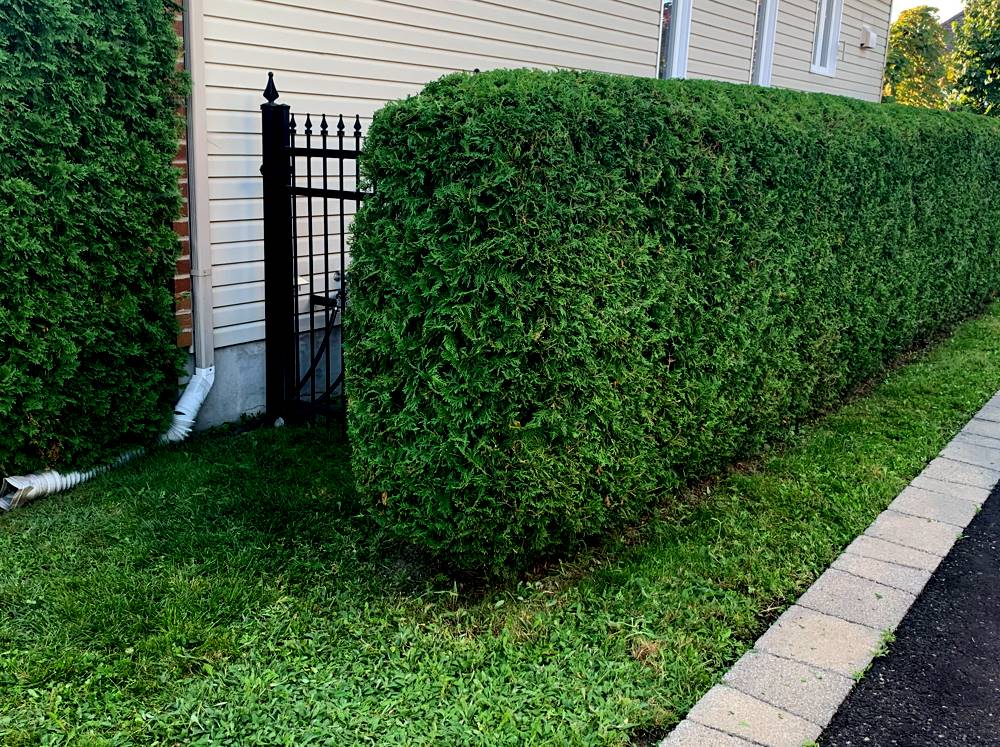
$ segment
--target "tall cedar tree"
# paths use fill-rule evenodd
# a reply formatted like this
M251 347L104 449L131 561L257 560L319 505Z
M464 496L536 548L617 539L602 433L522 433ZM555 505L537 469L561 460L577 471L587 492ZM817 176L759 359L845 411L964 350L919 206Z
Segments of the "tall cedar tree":
M886 62L884 93L886 98L904 104L929 108L945 108L944 80L946 72L945 60L946 56L945 35L937 16L937 9L929 6L919 6L902 12L891 28L889 38L889 49Z
M0 474L91 466L151 440L169 424L180 366L171 285L179 243L170 225L181 205L177 174L171 163L178 148L179 120L176 112L185 86L176 66L180 47L173 24L177 6L164 0L1 0L0 11L0 255Z
M977 113L996 116L1000 115L1000 0L968 0L962 23L956 27L953 57L954 79L953 105L957 108L973 111Z

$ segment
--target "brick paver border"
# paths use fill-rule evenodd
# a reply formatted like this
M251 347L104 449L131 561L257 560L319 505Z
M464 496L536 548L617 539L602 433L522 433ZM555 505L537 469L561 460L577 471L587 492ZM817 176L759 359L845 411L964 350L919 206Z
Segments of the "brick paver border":
M778 620L711 690L692 709L688 715L663 741L660 747L798 747L815 741L851 690L857 676L866 669L883 644L885 636L896 628L934 571L1000 480L1000 395L999 391L876 519Z

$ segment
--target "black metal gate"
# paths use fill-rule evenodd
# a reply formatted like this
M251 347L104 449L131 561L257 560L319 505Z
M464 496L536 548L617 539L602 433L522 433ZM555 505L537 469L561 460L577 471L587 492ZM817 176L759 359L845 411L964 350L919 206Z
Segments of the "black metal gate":
M300 133L289 105L276 103L279 95L270 72L262 112L263 157L262 161L264 237L266 367L266 405L268 418L299 418L319 414L337 414L345 411L342 323L347 307L349 249L347 235L349 224L365 193L359 190L358 157L362 143L360 116L355 116L352 132L348 133L342 116L338 116L333 133L324 114L317 122L307 113Z

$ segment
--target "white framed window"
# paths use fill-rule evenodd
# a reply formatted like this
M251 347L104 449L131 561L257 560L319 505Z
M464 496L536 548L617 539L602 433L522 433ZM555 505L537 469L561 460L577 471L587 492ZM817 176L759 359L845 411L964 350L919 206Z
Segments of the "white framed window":
M837 58L839 53L840 43L840 35L843 0L820 0L818 11L811 69L813 73L831 76L835 75Z
M762 86L770 86L771 80L779 0L758 0L752 67L751 83Z
M657 74L659 78L683 78L687 76L688 44L690 29L692 0L663 0L661 15L659 64Z

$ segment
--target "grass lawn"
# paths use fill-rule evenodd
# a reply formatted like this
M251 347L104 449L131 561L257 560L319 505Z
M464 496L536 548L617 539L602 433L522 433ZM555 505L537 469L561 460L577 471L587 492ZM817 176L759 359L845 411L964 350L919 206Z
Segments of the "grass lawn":
M351 485L348 449L324 428L274 429L199 437L184 446L165 449L88 485L0 517L0 737L8 744L456 744L626 744L664 733L782 611L884 507L1000 385L1000 304L958 328L955 334L843 408L801 429L788 445L660 509L643 525L515 583L485 590L459 587L388 541L366 520Z

